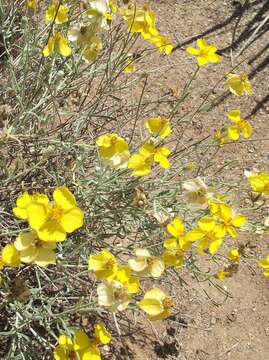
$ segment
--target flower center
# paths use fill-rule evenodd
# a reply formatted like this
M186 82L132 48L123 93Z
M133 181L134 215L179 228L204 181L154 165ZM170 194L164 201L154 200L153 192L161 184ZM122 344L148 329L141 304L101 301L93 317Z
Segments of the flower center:
M126 298L126 290L122 287L119 288L114 291L114 296L117 301L121 301L124 300L125 296Z
M87 27L85 26L81 26L80 31L81 35L85 35L87 31Z
M208 50L207 49L203 49L202 51L201 49L200 56L203 57L207 57L208 55Z
M154 257L148 257L146 260L148 266L151 266L152 265L154 261Z
M60 220L62 215L62 211L61 207L55 204L54 204L50 210L49 214L49 218L50 220L54 220L58 221Z
M73 350L71 350L69 354L69 359L72 360L77 360L76 352Z
M110 142L111 142L111 146L115 146L117 142L117 137L116 136L112 136Z
M173 303L172 299L169 297L164 297L166 298L162 300L162 304L165 309L170 309L172 307Z
M113 259L109 259L104 266L105 269L108 270L112 270L115 264L115 261Z
M206 195L206 190L204 189L199 189L197 192L198 197L202 197Z

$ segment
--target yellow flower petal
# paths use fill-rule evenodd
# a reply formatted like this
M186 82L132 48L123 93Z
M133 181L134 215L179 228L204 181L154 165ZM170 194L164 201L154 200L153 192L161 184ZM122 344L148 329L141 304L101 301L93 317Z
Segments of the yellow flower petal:
M46 206L42 204L34 202L35 203L32 202L27 208L28 217L28 221L31 228L35 230L37 230L42 226L44 225L47 219L48 214L48 210Z
M35 232L21 232L16 239L14 243L15 248L19 251L25 250L26 249L32 245L33 245L35 241L37 236Z
M69 360L69 356L67 354L65 350L61 345L57 345L54 350L53 352L54 360Z
M41 240L45 241L60 242L65 240L66 238L66 232L62 226L55 220L49 220L41 227L37 230L38 236Z
M213 230L216 224L215 219L210 217L203 217L198 221L198 225L200 229L206 232L209 232Z
M66 232L71 233L79 228L83 226L84 216L84 215L81 209L77 207L74 207L68 211L64 212L60 220L60 223Z
M33 246L29 246L27 249L21 251L20 254L21 261L25 263L29 263L34 262L38 253L38 251L37 247Z
M74 350L83 350L89 347L90 345L90 340L86 333L82 330L76 330L74 333L74 337L73 342L74 346Z
M6 265L12 267L16 267L20 265L20 255L14 245L8 244L2 249L1 256L1 260L5 266Z
M218 239L213 241L209 244L208 248L211 255L214 255L218 250L221 247L222 243L222 239Z
M97 323L95 326L95 337L99 340L101 344L107 344L111 341L112 337L112 335L107 330L104 324L100 323Z
M145 293L144 297L145 299L149 299L153 298L158 300L161 301L165 299L166 297L166 295L161 289L157 288L153 288L149 290Z
M73 348L73 342L71 338L65 335L60 335L58 339L58 341L59 345L65 349L70 350L74 349Z
M63 186L56 188L53 193L53 198L56 204L60 206L61 208L65 210L69 210L74 207L76 206L76 200L74 196L69 190L67 187Z
M147 298L138 302L138 304L139 308L146 312L148 315L153 316L159 315L164 309L160 301L156 299L151 298Z
M144 271L147 267L147 262L145 258L137 258L135 259L129 259L128 262L129 265L132 270L136 272L140 272Z
M232 141L237 141L239 139L240 135L240 128L236 125L232 126L230 126L226 129L228 130L228 135L229 139L234 140Z
M99 350L97 346L93 346L91 345L90 347L83 351L80 357L81 360L101 360L101 355Z
M71 55L72 54L72 50L71 49L68 45L68 40L63 37L58 41L58 51L62 56L67 57Z
M163 246L168 249L177 249L178 247L178 242L176 238L169 238L165 240Z
M163 273L165 269L165 267L164 262L160 259L154 259L152 264L150 268L150 272L152 276L156 278L161 276Z
M39 248L38 252L35 259L35 263L39 266L44 267L48 266L50 264L55 264L56 262L56 256L55 252L51 249L42 247L43 248Z
M246 217L242 215L235 215L232 219L232 225L236 227L240 227L246 223L247 221Z

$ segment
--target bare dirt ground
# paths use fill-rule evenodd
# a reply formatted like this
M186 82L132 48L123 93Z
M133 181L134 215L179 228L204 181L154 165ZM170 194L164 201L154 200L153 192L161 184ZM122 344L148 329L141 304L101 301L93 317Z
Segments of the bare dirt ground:
M153 75L150 80L157 96L173 91L180 91L194 70L194 61L185 52L186 46L194 46L196 38L203 37L218 47L223 57L222 63L202 69L192 90L192 97L189 103L182 106L182 112L195 101L201 100L202 91L211 87L234 65L246 59L238 68L236 72L245 71L249 74L253 90L250 96L237 98L230 95L209 113L197 116L191 129L186 135L199 139L204 134L212 133L226 122L225 115L229 109L240 107L244 118L248 119L254 127L254 134L252 140L226 145L217 156L221 164L224 160L233 160L233 170L227 167L223 176L232 181L234 177L241 177L243 182L243 169L255 167L269 171L268 160L269 138L268 134L269 92L269 80L268 65L269 61L268 22L257 32L258 36L252 44L244 50L257 26L269 15L269 1L195 0L154 0L149 3L157 13L158 25L162 32L168 35L176 48L170 57L161 57L157 54L152 55ZM268 252L267 237L240 235L239 244L250 244L239 271L233 278L227 280L226 287L230 295L227 299L218 291L205 283L197 283L186 274L182 275L187 284L174 283L173 293L178 300L179 314L161 324L154 324L153 331L148 324L144 324L145 334L140 338L131 338L126 341L133 355L129 357L137 360L144 359L213 360L217 359L256 360L269 359L269 313L268 309L269 297L268 281L262 274L256 263L256 259L262 257ZM239 207L243 208L247 205L236 199ZM226 89L222 83L219 88L218 93Z

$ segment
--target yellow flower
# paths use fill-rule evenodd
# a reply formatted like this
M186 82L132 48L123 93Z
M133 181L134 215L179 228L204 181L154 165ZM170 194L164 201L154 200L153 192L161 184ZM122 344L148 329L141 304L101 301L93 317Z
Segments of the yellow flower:
M101 355L99 350L95 343L95 339L90 339L86 333L82 330L75 330L73 339L64 335L60 335L58 339L58 345L55 347L53 355L55 360L69 360L78 358L82 360L101 360Z
M57 32L55 34L51 36L48 40L48 42L43 49L43 54L46 58L47 57L51 55L55 52L56 52L65 57L70 56L72 52L71 48L68 45L68 41L61 33Z
M269 174L265 172L252 172L247 175L248 179L247 180L248 182L251 186L254 192L262 193L268 196L269 196Z
M247 121L243 119L241 119L241 114L240 110L233 110L228 113L228 117L232 122L236 123L236 125L230 126L228 126L228 136L230 139L235 141L239 139L241 132L242 132L244 138L249 138L252 134L253 130L251 124Z
M216 278L221 281L224 281L226 277L229 277L231 275L229 271L227 271L224 269L225 270L220 270L214 275L215 277Z
M1 256L1 260L3 264L4 265L12 267L16 267L21 265L19 264L21 264L19 250L18 252L14 245L8 244L2 249Z
M225 230L219 225L218 225L213 217L202 217L198 222L198 227L194 229L189 231L186 235L186 239L189 241L195 241L199 240L198 248L198 252L201 253L207 248L208 248L211 255L215 254L222 244L223 238L225 235Z
M163 52L167 55L171 54L173 47L172 43L170 42L166 36L160 35L155 35L157 36L150 37L147 41L157 46L159 50L160 53L164 53Z
M89 259L88 260L89 269L93 270L95 273L97 277L109 280L110 279L114 278L117 272L117 268L118 268L116 259L115 258L108 250L102 250L102 251L95 255L90 255Z
M54 203L48 205L38 202L32 202L27 206L28 220L30 227L36 231L40 240L54 242L63 241L66 239L67 233L72 233L83 225L84 215L81 209L77 207L76 199L73 195L64 185L60 187L56 188L53 194Z
M175 238L179 239L184 236L185 231L184 224L181 218L177 217L174 220L167 225L167 229L168 233L169 233Z
M182 185L182 187L184 190L184 194L187 201L189 203L194 206L199 207L206 208L208 203L208 200L211 195L207 190L207 187L203 180L199 177L197 177L197 178L185 181Z
M28 215L27 208L31 202L37 202L46 205L50 204L49 203L49 199L45 194L35 193L31 195L27 192L25 192L17 198L16 202L16 206L13 210L14 215L20 219L24 219L23 220L27 219Z
M151 256L150 252L146 249L139 248L141 249L136 249L135 253L136 255L136 259L129 259L128 263L131 269L137 273L138 275L145 276L151 276L156 278L161 276L165 270L165 266L163 260L158 257L154 256Z
M226 144L227 142L228 144L229 139L227 135L227 133L226 129L220 129L222 130L217 130L215 134L215 138L218 142L220 146L222 146Z
M232 214L232 208L227 204L221 204L220 208L219 219L219 220L223 223L219 225L225 234L228 232L233 238L237 237L237 233L235 228L239 228L247 222L246 217L242 215L238 214L236 215Z
M230 74L227 75L227 79L226 83L232 93L238 96L241 96L243 93L250 94L251 90L251 86L247 75L246 73L242 73L239 75L230 73Z
M102 323L97 323L95 326L95 339L98 340L99 343L104 345L109 343L111 341L112 337L111 333L107 331L107 330L104 324Z
M177 245L177 248L173 248L169 250L165 250L163 254L163 260L166 266L172 266L177 267L177 268L182 266L184 262L184 251L180 248L179 244L175 244ZM168 248L167 244L166 245Z
M181 218L177 217L171 221L167 226L166 228L168 233L173 236L171 237L173 238L167 238L164 242L164 247L169 250L178 251L178 255L180 255L182 249L184 251L189 249L191 246L191 242L186 239L185 234L184 224Z
M130 158L128 162L128 168L133 170L132 175L133 176L146 176L150 174L152 169L153 164L153 160L152 156L145 156L141 154L137 153L139 154L133 154Z
M26 2L27 7L33 10L35 10L37 6L37 0L27 0L27 4Z
M107 28L108 26L108 22L113 20L113 15L117 10L117 6L115 2L114 1L102 0L91 0L89 3L90 7L87 11L88 16L92 22L98 23L101 28Z
M30 232L21 232L16 239L14 243L15 248L19 251L21 261L25 263L35 263L40 266L44 267L50 264L56 264L56 256L54 250L56 248L56 244L52 242L45 242L39 239L37 234L34 230Z
M167 119L163 117L154 117L156 118L151 118L146 121L145 123L145 127L149 132L150 134L154 136L158 136L162 139L164 139L171 134L172 130L171 128L169 119Z
M100 155L105 164L117 169L124 168L127 166L127 162L130 156L127 142L121 137L114 133L99 136L96 142L99 150Z
M163 168L166 169L170 168L170 163L167 157L172 153L169 149L165 147L156 147L150 143L145 143L139 150L139 154L133 154L130 158L128 162L128 168L133 170L132 176L145 176L150 174L152 169L153 163L156 162Z
M91 40L91 42L88 46L84 47L82 51L82 55L85 61L88 62L92 62L96 59L98 55L101 51L103 47L102 42L97 36L93 36Z
M94 25L95 24L92 24L88 25L77 25L68 30L68 38L71 42L75 42L82 48L89 46L93 38L98 30Z
M173 304L173 303L172 299L165 294L161 289L157 288L153 288L151 289L145 293L144 298L140 301L138 303L139 308L146 312L148 319L152 321L165 319L171 315L171 308Z
M131 300L131 294L125 286L121 282L114 280L110 280L112 281L102 283L98 285L97 289L98 301L99 306L103 306L107 308L111 312L121 311L125 310L128 306Z
M129 74L127 73L131 73L135 72L136 69L134 60L132 55L130 53L127 59L127 61L124 67L123 72Z
M263 271L264 276L269 277L269 253L266 258L258 261L257 263L263 268L264 272Z
M68 21L68 15L69 9L67 6L60 4L61 3L57 0L55 0L47 9L45 13L45 19L46 23L47 23L54 20L55 18L55 23L58 24L62 24Z
M208 204L210 211L211 215L217 220L221 215L222 211L222 207L225 207L227 204L223 201L225 201L225 198L222 198L222 195L220 195L215 198L212 198L208 200Z
M232 262L239 262L240 260L240 256L239 249L237 248L230 248L227 253L228 259Z
M207 42L203 39L198 39L197 42L198 49L196 48L188 47L186 50L189 54L197 56L197 60L198 64L200 67L205 65L208 63L213 62L217 62L221 61L221 56L217 55L216 52L218 50L215 46L207 44Z
M132 269L127 265L123 266L119 266L115 277L115 280L119 281L128 291L130 294L134 294L138 292L139 290L139 278L136 276L134 276L130 273L132 273Z
M135 4L130 4L122 9L120 13L129 26L129 32L134 33L140 33L143 38L148 39L153 36L157 36L158 32L155 26L155 15L153 11L146 5L142 5L137 3Z

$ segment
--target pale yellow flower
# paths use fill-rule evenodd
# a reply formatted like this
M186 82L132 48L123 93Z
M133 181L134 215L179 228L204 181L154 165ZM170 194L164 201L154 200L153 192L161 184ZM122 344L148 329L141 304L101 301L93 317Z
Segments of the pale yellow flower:
M240 96L245 93L248 94L250 94L251 90L251 85L249 81L248 77L246 73L244 73L238 74L240 75L230 73L230 74L227 75L227 79L226 83L232 93L238 96Z
M120 281L113 280L109 282L104 282L98 285L97 290L98 298L98 302L99 306L105 306L109 311L114 312L121 311L125 310L128 306L131 300L132 296L128 290Z
M23 263L35 263L40 266L44 267L50 264L56 264L56 255L54 251L56 244L52 242L46 242L39 239L37 234L34 230L30 232L21 232L16 239L14 243L15 248L20 252L20 258Z
M209 199L211 195L208 191L208 189L206 185L203 180L199 177L197 177L197 178L185 181L182 185L182 187L185 191L184 192L185 197L188 203L194 206L199 207L206 208L207 206L208 199Z
M163 273L165 269L165 266L163 261L160 257L152 256L150 253L147 249L140 248L135 250L136 258L134 259L129 259L128 263L131 269L137 273L138 275L145 276L160 277Z
M90 255L90 256L88 260L89 269L90 269L94 271L97 277L109 280L115 277L118 269L117 262L114 256L107 250L102 250L102 251L95 255Z
M139 308L146 312L148 319L152 321L165 319L171 315L171 308L173 304L173 302L171 298L164 293L161 289L157 288L151 288L153 289L147 291L144 296L144 298L140 301L138 303Z
M109 133L111 134L106 134L99 136L96 142L99 150L100 155L105 165L112 167L116 169L121 169L126 168L130 155L128 148L128 144L122 137L115 133Z
M148 119L145 123L145 127L149 132L150 134L154 136L158 136L162 139L164 139L170 135L172 131L169 119L168 119L164 117L155 117Z

